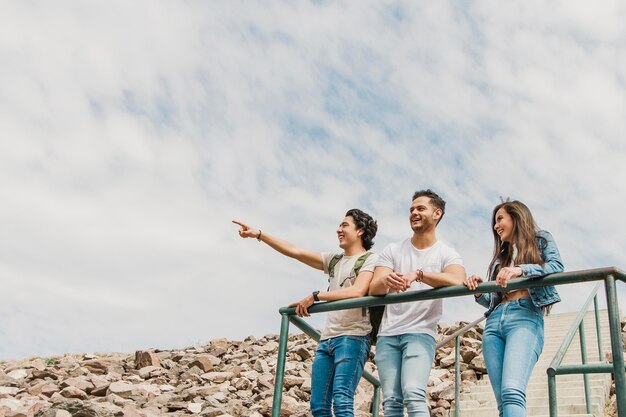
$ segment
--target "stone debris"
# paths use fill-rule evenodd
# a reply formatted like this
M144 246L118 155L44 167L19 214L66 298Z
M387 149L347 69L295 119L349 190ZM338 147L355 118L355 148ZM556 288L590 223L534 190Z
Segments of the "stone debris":
M223 417L233 416L262 417L271 415L278 346L278 335L267 335L259 338L250 336L243 341L216 339L206 345L171 351L143 350L130 354L104 354L66 355L48 359L36 358L0 362L0 417L141 417L178 416ZM310 416L309 405L311 386L311 368L317 343L304 334L289 336L281 416ZM427 390L432 416L447 416L454 401L454 367L456 358L453 341L437 351ZM460 346L461 392L468 391L485 372L481 354L482 327L478 327L462 336ZM370 416L373 394L373 386L363 379L359 385L355 398L355 416ZM459 323L452 326L439 328L440 337L451 334L465 323ZM377 368L373 362L368 362L365 369L377 377Z

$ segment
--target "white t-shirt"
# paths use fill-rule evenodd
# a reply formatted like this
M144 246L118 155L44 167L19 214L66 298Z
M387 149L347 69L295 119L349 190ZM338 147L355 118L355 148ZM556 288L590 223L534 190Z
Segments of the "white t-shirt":
M389 244L379 256L376 266L390 267L394 272L409 273L419 269L425 272L442 272L447 267L454 264L463 265L461 257L454 249L439 241L429 248L425 249L418 249L413 246L410 238L400 242ZM436 327L442 315L443 300L437 299L386 305L378 336L392 336L410 333L426 333L436 339ZM413 282L407 291L413 291L431 289L432 287L424 283Z
M326 323L321 335L321 340L344 335L363 336L367 335L372 331L370 322L368 309L357 308L357 309L342 310L329 312L327 316ZM362 254L350 256L344 256L338 261L334 267L334 271L333 278L331 278L329 291L352 286L356 279L353 269L355 263ZM368 271L373 272L376 264L377 255L371 253L364 262L359 272ZM322 253L324 273L328 274L329 262L337 253Z

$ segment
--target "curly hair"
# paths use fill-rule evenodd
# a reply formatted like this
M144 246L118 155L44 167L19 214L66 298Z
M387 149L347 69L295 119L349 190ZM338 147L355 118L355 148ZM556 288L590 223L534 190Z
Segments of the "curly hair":
M442 214L438 220L437 224L441 221L444 216L446 203L439 195L430 189L420 190L415 192L413 196L411 201L413 201L417 198L422 197L428 197L430 200L430 204L436 209L441 209Z
M354 220L355 225L357 229L362 229L363 233L360 238L361 238L362 244L365 249L368 250L375 244L373 240L376 235L378 226L376 221L368 214L359 209L354 208L347 211L345 216L351 216Z

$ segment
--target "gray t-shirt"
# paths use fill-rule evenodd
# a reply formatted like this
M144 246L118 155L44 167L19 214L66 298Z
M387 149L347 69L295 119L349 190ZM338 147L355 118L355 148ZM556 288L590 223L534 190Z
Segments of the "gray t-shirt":
M454 264L463 265L460 255L452 248L439 241L429 248L423 249L418 249L413 246L410 238L400 242L389 244L380 255L376 265L391 268L394 272L409 273L421 268L425 272L442 272L447 267ZM386 305L378 336L392 336L410 333L426 333L436 339L436 327L442 315L443 302L440 298L436 300L428 300ZM407 291L413 291L431 289L432 287L424 283L413 282Z
M368 309L360 308L356 309L333 311L329 312L327 316L326 323L321 335L321 340L329 339L333 337L349 335L358 336L363 336L368 335L371 331L371 327ZM329 291L352 286L356 279L353 271L355 263L362 254L351 256L344 256L335 264L333 277L330 280L330 286ZM377 259L377 255L371 253L361 267L360 272L368 271L373 273ZM329 262L337 253L322 253L324 273L328 274Z

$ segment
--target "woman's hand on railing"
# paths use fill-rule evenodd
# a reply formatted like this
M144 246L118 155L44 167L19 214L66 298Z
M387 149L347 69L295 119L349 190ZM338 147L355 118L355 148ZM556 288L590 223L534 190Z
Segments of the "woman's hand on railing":
M288 307L296 307L296 315L300 317L309 317L310 315L307 308L314 304L314 300L313 295L310 295L295 303L290 304Z
M483 282L483 278L479 276L473 275L469 275L463 282L463 284L470 290L476 290L478 286L478 284ZM479 296L480 294L476 295L475 293L475 296Z
M523 272L520 267L502 267L496 277L495 282L503 288L507 288L507 282L510 280L521 276Z

